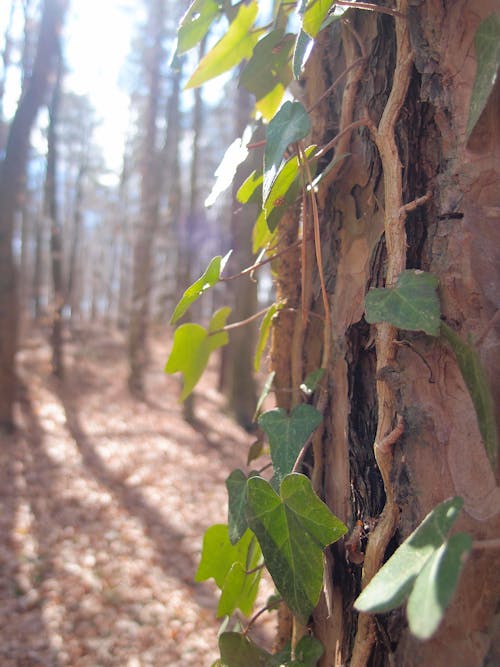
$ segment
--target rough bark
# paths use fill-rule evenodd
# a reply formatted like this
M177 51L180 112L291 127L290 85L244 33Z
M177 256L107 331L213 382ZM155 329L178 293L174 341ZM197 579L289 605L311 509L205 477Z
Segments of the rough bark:
M392 207L387 181L401 177L400 198L403 205L432 191L429 201L407 213L402 230L408 240L403 267L430 271L439 278L443 319L465 339L471 335L498 399L498 320L498 188L498 83L468 143L464 135L475 68L473 37L479 22L494 10L494 2L411 2L405 12L413 61L408 90L396 115L394 156L388 158L379 139L384 130L384 111L401 70L396 69L395 18L377 13L348 11L348 24L334 25L320 35L307 67L304 83L307 105L313 105L342 73L340 81L313 110L312 142L322 145L360 118L369 121L347 133L335 150L351 153L318 192L321 245L331 317L331 338L325 342L319 317L309 317L305 331L300 331L299 314L283 309L273 330L272 364L277 372L278 404L290 408L294 399L288 388L296 386L294 367L304 375L321 364L325 344L330 346L324 428L320 441L314 444L314 484L334 512L353 529L357 519L373 525L389 499L397 525L386 556L417 526L429 510L448 496L461 495L466 503L458 526L476 540L493 538L499 531L500 491L485 452L472 402L448 344L420 333L386 332L391 342L396 334L400 343L380 368L380 344L373 345L374 337L383 335L364 320L364 295L369 287L391 284L401 268L391 269L394 253L387 232L386 212ZM327 648L320 667L350 664L478 667L498 661L498 577L490 577L499 566L499 551L474 549L464 569L457 595L434 638L420 643L410 635L402 609L367 621L364 638L358 638L354 657L355 634L359 619L351 606L361 587L363 565L347 560L344 544L338 543L328 554L329 570L327 591L313 616L313 630ZM277 295L298 311L301 307L299 255L291 252L277 261ZM404 429L382 478L373 447L396 424L396 413L404 419ZM313 314L324 315L318 272L314 267L306 300ZM291 244L298 236L297 218L292 215L283 221L283 244ZM382 425L380 408L391 401L392 417ZM359 57L365 61L345 72Z
M58 44L60 27L64 14L66 2L62 0L45 0L39 34L38 47L32 74L21 99L10 127L4 160L0 165L0 330L2 334L0 341L0 426L10 430L14 427L13 409L16 392L15 360L18 338L18 311L17 272L12 247L15 213L19 206L19 198L22 191L28 151L30 131L35 120L39 107L43 104Z

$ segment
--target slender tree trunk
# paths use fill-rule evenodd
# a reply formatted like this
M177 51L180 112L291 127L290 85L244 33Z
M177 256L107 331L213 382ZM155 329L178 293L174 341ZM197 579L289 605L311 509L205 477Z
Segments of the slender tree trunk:
M19 205L19 197L22 190L28 153L30 132L39 108L43 103L58 44L60 28L64 13L66 3L59 0L46 0L44 4L39 36L38 48L31 78L21 99L10 128L4 160L0 165L0 329L1 333L0 344L0 426L8 430L14 429L14 420L13 409L16 393L15 358L18 341L18 314L17 272L12 247L15 213Z
M5 145L5 133L4 110L4 99L7 75L8 70L11 64L12 39L11 34L12 26L14 15L15 4L14 0L11 0L8 22L4 35L4 48L1 55L2 63L2 76L0 79L0 152L3 152Z
M143 378L147 357L147 334L151 285L152 257L153 244L158 222L160 173L160 161L156 145L161 63L164 56L163 47L165 11L165 0L156 0L152 5L149 18L150 34L154 36L154 41L149 53L147 65L149 80L146 119L146 130L142 154L141 195L141 225L137 231L134 249L134 258L132 300L128 337L129 374L128 379L129 390L140 397L144 392Z
M58 54L57 75L49 111L49 123L47 137L48 150L45 189L45 215L50 219L50 251L53 292L51 334L52 356L52 371L55 376L61 379L64 375L63 322L63 311L65 300L63 282L63 249L62 228L57 197L57 182L58 142L57 131L59 116L63 70L62 55Z
M78 259L80 251L81 238L82 234L83 214L84 183L87 170L86 157L84 157L79 167L78 173L75 186L75 191L73 215L73 225L69 258L67 288L66 302L70 305L72 325L80 314L80 299L78 293Z

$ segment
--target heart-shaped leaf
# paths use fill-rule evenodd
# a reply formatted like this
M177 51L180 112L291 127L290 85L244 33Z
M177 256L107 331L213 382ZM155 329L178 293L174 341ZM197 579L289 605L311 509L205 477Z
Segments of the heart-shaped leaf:
M467 126L467 137L469 137L481 114L486 104L496 79L498 67L500 63L500 23L496 14L492 14L483 20L477 29L474 40L476 55L476 73L470 101L469 114Z
M310 120L306 110L301 103L287 101L282 106L268 125L266 133L266 146L264 156L264 167L263 200L266 201L272 186L278 174L285 150L291 144L304 138L310 132Z
M197 324L188 323L180 326L175 331L172 349L164 370L169 375L180 371L183 375L183 388L179 400L183 401L193 390L207 366L210 355L214 350L228 343L228 333L220 330L224 326L231 309L226 307L220 309L212 317L208 330Z
M250 58L254 47L258 40L258 34L251 30L258 13L258 2L254 0L249 3L240 5L236 16L223 36L210 52L206 54L186 84L185 88L195 88L229 70L246 58Z
M292 611L304 620L308 617L318 602L323 582L323 548L339 539L347 530L346 526L330 512L328 508L313 491L310 480L302 474L294 473L283 478L279 496L267 481L260 477L251 477L247 483L248 488L247 519L250 527L256 535L262 549L267 567L278 590Z
M232 471L225 483L228 491L228 527L230 540L233 545L237 543L245 532L248 526L246 516L247 488L247 477L241 470L237 469Z
M369 323L388 322L398 328L409 330L421 330L433 336L439 335L440 319L440 307L439 300L436 290L439 280L431 274L416 270L408 270L401 273L394 288L371 289L365 297L366 319Z
M251 614L258 592L262 569L258 568L262 555L258 544L255 539L250 546L249 554L246 567L238 562L233 563L225 578L224 584L221 590L221 595L217 611L217 617L222 617L226 615L230 615L238 609L247 616Z
M322 414L309 404L302 404L295 407L289 416L283 408L278 408L265 412L259 417L258 422L268 436L275 475L279 481L292 471L299 453L310 436L322 421Z
M250 638L240 633L232 632L223 632L219 638L219 648L221 656L220 663L221 667L277 667L275 657L252 642Z
M459 496L445 501L432 510L417 528L401 545L368 584L354 603L355 608L360 611L375 612L386 612L400 605L406 598L410 592L417 577L428 561L444 543L447 533L456 519L464 501Z
M215 18L219 13L219 3L214 0L194 0L180 22L178 30L176 53L179 55L189 50L199 43L208 31Z
M457 533L438 548L428 560L416 579L408 599L407 614L411 632L420 639L429 639L437 629L454 594L465 558L472 546L472 541L469 535L462 533Z
M182 297L176 306L169 323L172 325L179 320L193 303L205 292L212 287L219 281L221 272L222 272L230 256L232 251L229 251L224 257L218 256L214 257L210 262L207 268L200 278L195 281L191 286L187 288Z

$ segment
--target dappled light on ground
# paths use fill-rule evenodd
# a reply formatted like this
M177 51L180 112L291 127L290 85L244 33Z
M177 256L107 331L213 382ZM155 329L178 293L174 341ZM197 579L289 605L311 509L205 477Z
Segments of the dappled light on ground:
M16 436L5 438L1 448L0 587L1 666L6 667L28 666L89 667L118 665L122 667L209 665L216 656L216 593L210 584L193 584L203 532L212 523L225 521L226 502L224 480L233 467L243 465L251 438L223 413L221 396L214 390L215 376L210 373L197 398L198 421L193 428L182 421L176 380L162 375L166 345L154 344L147 388L148 402L136 402L126 393L123 341L93 332L73 350L65 382L59 384L49 376L49 350L41 338L33 339L21 355L22 392L18 417L20 429Z

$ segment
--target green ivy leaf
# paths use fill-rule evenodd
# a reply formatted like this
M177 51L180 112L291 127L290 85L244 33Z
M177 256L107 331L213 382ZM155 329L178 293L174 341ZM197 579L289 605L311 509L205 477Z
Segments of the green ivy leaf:
M252 56L240 75L240 83L259 100L267 95L279 84L286 87L292 78L288 62L294 40L294 34L285 34L284 30L278 29L270 32L256 44Z
M310 436L322 421L322 414L309 404L300 404L294 408L290 415L282 408L277 408L266 412L259 417L258 422L268 436L275 475L279 481L291 472L302 448Z
M446 538L446 534L454 523L463 504L463 499L456 497L445 501L432 510L410 536L406 539L372 579L353 604L357 610L375 613L386 612L399 606L406 598L410 592L417 577L428 561L443 544Z
M219 648L221 656L220 663L222 667L277 667L274 656L264 650L251 641L247 636L240 633L232 632L225 632L219 638Z
M244 59L251 57L253 49L258 40L258 35L251 30L257 16L258 10L257 0L240 5L237 14L225 34L213 48L210 52L205 55L188 81L185 87L187 89L197 87L234 67Z
M429 639L437 629L450 602L455 592L465 559L472 546L472 541L470 535L459 533L454 535L437 549L428 560L416 579L408 600L407 613L410 630L417 637L422 640Z
M252 233L252 252L255 253L269 245L273 242L277 233L277 228L272 231L270 230L267 222L264 209L261 209L254 226Z
M299 192L301 184L301 179L299 169L299 161L297 156L293 156L285 162L279 171L264 202L263 206L268 228L272 232L276 229L283 214L291 204L293 204ZM305 150L305 156L309 161L311 173L315 173L316 163L312 159L318 146L312 145Z
M259 337L257 342L254 360L254 369L257 373L260 368L261 360L268 338L273 317L283 306L283 303L279 302L271 305L268 309L262 321L259 332Z
M286 101L268 125L266 133L266 144L264 156L264 172L263 197L265 201L278 174L280 166L283 160L283 155L288 145L298 141L306 136L310 130L310 120L306 110L301 103Z
M231 614L238 608L247 615L251 612L258 590L261 574L260 569L247 575L248 570L253 570L260 564L262 557L261 549L251 531L247 530L236 544L232 545L229 538L228 526L221 524L217 524L207 529L204 536L200 563L195 576L195 581L199 582L213 577L217 585L222 590L217 613L218 617Z
M451 346L474 405L479 427L485 448L493 468L495 471L498 448L498 439L495 415L495 405L486 374L477 352L472 344L467 344L448 326L442 321L441 326L442 334Z
M171 326L180 319L189 308L203 293L215 285L219 281L221 272L222 272L230 256L232 251L229 251L224 257L218 256L214 257L210 262L207 268L200 278L194 282L191 286L187 288L182 297L176 306L170 320Z
M228 526L224 524L216 524L209 527L204 534L200 564L195 575L195 581L198 582L204 581L210 578L214 579L218 587L222 590L227 575L233 563L237 562L246 567L250 544L253 538L251 531L247 530L242 537L235 545L231 544L229 537Z
M215 18L219 13L219 4L214 0L194 0L180 22L177 35L177 41L176 54L181 54L189 50L201 41L208 31Z
M183 375L183 388L179 400L183 401L193 390L207 366L210 355L214 350L228 344L228 336L226 332L221 331L212 335L211 332L217 331L224 326L231 309L227 307L219 309L212 317L208 330L197 324L188 323L180 326L175 331L172 349L164 370L169 375L180 371Z
M294 473L283 478L279 496L267 481L260 477L252 477L247 481L248 490L247 519L261 546L267 568L278 590L292 611L304 620L308 617L318 602L323 582L323 548L339 539L347 530L346 526L330 512L328 508L313 491L310 480L302 474Z
M230 541L233 545L237 543L248 528L246 517L247 476L239 468L232 471L226 480L226 485L228 493L228 528Z
M237 200L241 203L245 204L249 202L262 184L263 180L263 176L262 173L259 173L254 170L247 178L240 187L236 195Z
M335 3L330 0L308 0L305 6L302 23L302 29L312 38L316 37L322 26L322 24L330 9Z
M290 667L316 667L318 661L324 653L324 648L321 642L315 638L306 635L299 640L295 649L295 659L289 663Z
M500 63L500 23L496 14L492 14L481 22L476 31L474 39L477 65L475 79L471 96L466 135L469 137L481 114L486 104L496 79L498 67Z
M375 289L370 290L365 297L366 319L369 323L388 322L398 328L408 330L421 330L432 336L438 336L440 324L440 305L436 290L439 280L431 274L416 270L406 270L399 275L396 287Z

